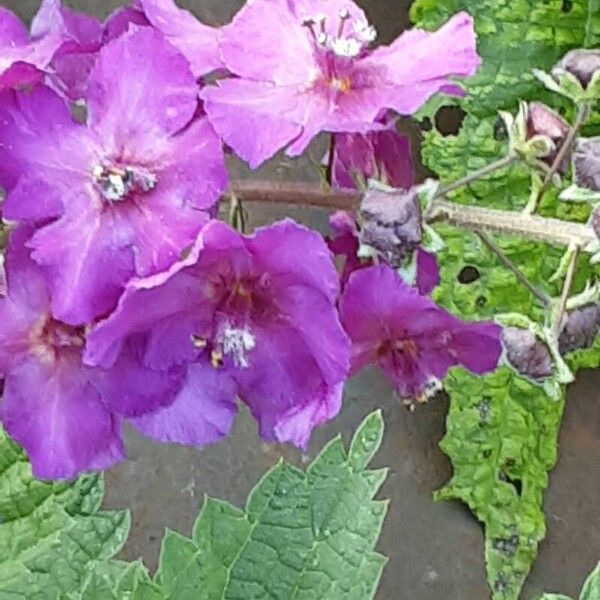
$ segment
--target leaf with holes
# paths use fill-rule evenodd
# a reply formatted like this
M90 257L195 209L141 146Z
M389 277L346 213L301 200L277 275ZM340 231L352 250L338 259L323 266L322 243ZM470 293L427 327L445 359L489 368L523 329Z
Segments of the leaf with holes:
M129 515L125 512L100 512L99 508L104 494L103 482L101 476L85 476L72 483L47 483L33 479L30 466L24 454L0 429L0 598L11 600L43 600L78 591L95 569L108 561L120 550L129 530Z
M251 494L244 512L223 501L207 498L189 539L173 531L168 531L162 545L159 569L155 580L164 598L206 600L261 598L265 597L304 600L330 598L365 600L373 597L386 559L374 550L387 509L387 502L372 500L386 477L386 471L365 470L381 442L383 431L382 417L379 411L367 417L358 430L347 453L339 437L328 444L305 473L282 461L264 476Z
M454 464L454 477L437 496L444 499L458 498L467 503L486 528L486 563L488 579L496 600L516 599L534 559L545 530L542 502L549 470L555 465L557 438L564 402L553 402L542 390L505 369L486 378L479 379L456 370L446 384L452 403L442 447ZM411 15L416 24L432 30L461 9L473 15L483 64L477 75L467 82L464 99L447 99L446 104L459 106L466 115L457 135L447 135L435 128L424 135L423 162L443 180L452 182L506 155L508 148L507 135L497 110L516 112L520 100L541 100L571 117L573 111L564 99L550 93L532 74L532 68L547 70L567 51L576 47L591 47L600 44L600 0L547 0L415 0ZM468 319L489 318L504 312L520 312L539 322L545 317L543 307L474 235L445 225L438 228L447 245L440 255L442 281L435 298L452 311ZM513 165L451 194L453 201L513 210L525 207L530 198L531 176L523 165ZM494 241L540 290L556 297L561 283L550 280L558 268L565 249L500 236ZM559 202L557 191L546 193L538 211L544 215L583 222L589 217L589 206ZM573 368L600 365L600 343L593 348L568 358ZM585 257L581 261L573 290L580 291L596 270Z

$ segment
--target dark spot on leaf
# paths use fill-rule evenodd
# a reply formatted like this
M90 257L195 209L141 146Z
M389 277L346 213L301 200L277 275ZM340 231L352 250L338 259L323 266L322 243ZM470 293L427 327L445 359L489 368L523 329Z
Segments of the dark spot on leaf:
M487 449L483 451L483 457L484 459L488 459L490 458L492 454L492 450L491 449Z
M444 106L438 110L435 116L435 124L437 129L443 136L458 135L466 115L465 111L459 107L453 106Z
M504 471L499 472L499 479L513 485L517 494L517 495L521 496L522 492L522 481L517 478L512 478Z
M484 398L477 408L478 408L480 419L480 425L484 425L489 422L490 412L490 398Z
M568 13L572 10L573 6L573 0L563 0L561 9L563 13Z
M509 589L509 584L507 576L501 573L496 580L494 584L494 590L498 593L505 594Z
M421 121L420 126L423 131L430 131L432 128L432 123L430 118L426 117Z
M515 533L509 538L505 539L497 538L492 541L492 545L493 549L509 556L513 556L516 552L519 546L519 536Z
M481 308L487 304L487 298L484 296L478 296L476 300L475 301L476 306L479 308Z
M495 140L500 141L505 141L508 137L508 132L504 121L502 117L498 116L494 124L494 129L493 136Z
M457 278L460 283L465 285L470 284L476 281L480 278L480 274L479 270L475 267L471 266L465 266L459 273Z

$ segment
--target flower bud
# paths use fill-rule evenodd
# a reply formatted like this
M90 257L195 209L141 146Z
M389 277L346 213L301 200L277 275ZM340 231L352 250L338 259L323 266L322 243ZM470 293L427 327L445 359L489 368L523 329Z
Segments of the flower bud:
M595 233L599 240L600 240L600 206L593 211L590 222L593 229Z
M577 186L594 191L600 191L600 137L582 138L578 139L573 153L573 161L575 176L575 182Z
M559 338L559 349L562 355L578 350L591 347L600 331L600 304L594 304L585 306L570 313L566 321Z
M540 380L548 378L553 374L554 366L551 353L546 343L541 340L530 330L516 327L506 327L503 331L503 341L506 352L506 358L509 364L520 374L535 380Z
M540 158L545 162L550 165L552 164L569 131L569 126L562 116L544 104L539 102L532 102L527 105L526 129L528 141L540 136L550 140L553 144L554 148L550 153ZM560 170L564 173L568 167L568 159L566 158L564 163L560 166Z
M596 73L600 72L600 49L577 49L568 52L554 68L553 73L555 76L561 72L567 72L573 75L581 84L584 89L587 88Z
M418 247L422 240L422 218L418 195L414 188L408 191L392 189L386 190L376 187L371 187L364 195L361 203L360 212L362 223L360 234L360 243L374 248L380 256L394 268L399 267L408 256Z

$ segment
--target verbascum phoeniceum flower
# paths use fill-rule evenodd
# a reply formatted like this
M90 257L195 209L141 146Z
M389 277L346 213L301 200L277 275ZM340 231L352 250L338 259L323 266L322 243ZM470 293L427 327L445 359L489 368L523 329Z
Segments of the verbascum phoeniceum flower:
M85 323L112 310L127 281L133 276L145 276L169 267L192 242L208 219L228 181L220 142L206 118L197 117L197 84L186 59L154 29L134 27L102 48L91 72L86 103L88 116L86 125L75 120L68 105L50 89L40 85L29 91L7 91L0 99L0 182L8 192L3 208L4 219L36 226L27 244L49 281L53 312L59 319L74 324Z
M315 136L324 131L335 133L362 133L384 128L377 118L385 108L403 115L411 115L436 92L461 93L453 78L472 75L480 62L476 49L473 21L466 13L458 13L436 32L413 29L403 34L391 45L372 48L378 34L362 10L350 0L250 0L220 33L219 48L223 64L235 77L219 80L216 85L204 87L201 93L209 119L218 133L231 148L254 168L285 147L289 156L301 155Z

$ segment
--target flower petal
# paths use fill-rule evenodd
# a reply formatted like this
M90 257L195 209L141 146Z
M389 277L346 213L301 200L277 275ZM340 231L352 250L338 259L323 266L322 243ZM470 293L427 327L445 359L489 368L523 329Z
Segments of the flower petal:
M70 479L87 470L103 470L124 458L124 450L120 430L120 423L104 406L97 391L91 386L78 362L77 354L62 358L54 368L32 359L21 363L6 376L3 401L0 407L0 419L9 435L25 448L31 462L34 476L41 479Z
M176 133L192 119L197 107L197 86L186 59L155 30L147 27L137 28L132 26L126 34L104 46L100 53L90 76L88 104L90 126L99 132L108 148L116 149L134 147L138 138L145 139L150 132L157 136ZM120 65L116 72L115 65Z
M229 434L237 411L235 400L236 385L226 374L213 368L208 363L200 362L189 366L187 380L174 402L161 410L129 421L144 435L158 441L199 446L215 443Z
M91 197L86 208L84 199L81 203L83 207L79 213L68 215L38 230L30 242L33 259L44 268L52 293L52 312L58 319L74 325L87 323L113 309L126 282L134 274L133 254L130 249L131 235L128 224L121 220L117 211L101 213Z
M218 46L218 30L201 23L189 11L178 8L172 0L139 0L139 4L151 24L163 34L169 42L183 54L189 62L195 77L198 78L212 71L222 67Z
M4 216L9 219L42 221L59 215L66 199L88 179L97 153L97 146L93 136L81 125L72 120L68 105L47 87L37 86L29 93L4 92L0 98L0 182L7 190L8 194L3 208Z

